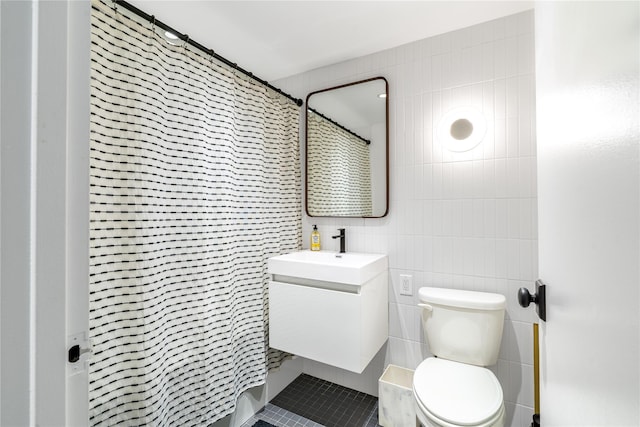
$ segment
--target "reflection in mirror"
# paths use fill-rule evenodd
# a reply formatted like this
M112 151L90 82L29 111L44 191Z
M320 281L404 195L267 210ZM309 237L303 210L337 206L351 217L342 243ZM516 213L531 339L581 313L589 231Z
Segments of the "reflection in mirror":
M306 208L308 216L353 217L381 217L387 215L388 207L388 86L384 78L380 77L311 93L307 98L306 129Z
M310 108L307 115L307 166L307 182L313 185L314 191L308 195L307 202L308 209L316 216L372 216L371 168L370 159L370 142L361 137L314 110Z

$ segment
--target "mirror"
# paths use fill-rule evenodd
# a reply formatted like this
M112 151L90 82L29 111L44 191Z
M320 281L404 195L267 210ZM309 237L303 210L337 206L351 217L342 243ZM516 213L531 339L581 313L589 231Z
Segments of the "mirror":
M305 144L305 177L306 211L309 216L338 217L382 217L387 214L389 197L388 172L388 83L382 76L310 93L307 97Z

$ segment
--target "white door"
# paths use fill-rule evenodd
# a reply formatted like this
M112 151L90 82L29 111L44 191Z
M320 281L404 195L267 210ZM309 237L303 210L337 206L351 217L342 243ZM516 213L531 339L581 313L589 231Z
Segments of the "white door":
M547 286L547 322L541 322L540 350L541 364L541 426L640 426L640 329L639 322L640 300L640 215L639 108L640 2L537 2L535 11L539 222L539 275Z

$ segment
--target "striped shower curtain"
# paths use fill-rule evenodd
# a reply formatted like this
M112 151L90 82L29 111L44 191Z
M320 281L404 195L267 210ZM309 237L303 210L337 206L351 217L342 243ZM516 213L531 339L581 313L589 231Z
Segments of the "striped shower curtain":
M310 109L307 115L307 178L308 188L313 188L307 195L307 209L313 216L348 216L359 217L372 215L372 200L370 147L365 140L327 120ZM328 169L332 174L327 174Z
M280 364L285 355L268 347L267 257L301 248L301 204L298 129L299 109L293 102L222 65L181 42L176 46L167 43L152 26L106 3L92 1L91 65L90 236L90 327L94 351L90 369L90 420L92 425L205 426L234 411L237 397L246 389L264 383L267 370Z

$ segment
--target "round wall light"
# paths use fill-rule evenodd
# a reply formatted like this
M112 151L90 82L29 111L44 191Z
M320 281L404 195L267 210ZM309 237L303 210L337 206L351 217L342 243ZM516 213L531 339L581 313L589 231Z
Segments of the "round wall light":
M462 107L450 110L442 117L438 125L437 132L438 139L446 150L457 152L463 152L468 151L476 147L483 139L486 133L487 126L486 121L482 113L477 110L470 107Z

